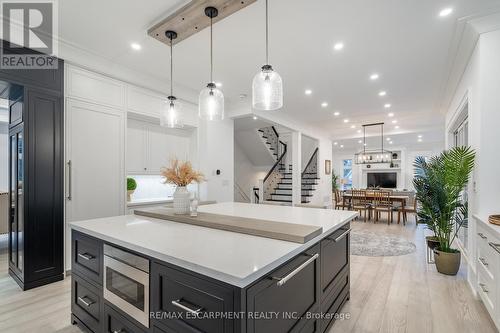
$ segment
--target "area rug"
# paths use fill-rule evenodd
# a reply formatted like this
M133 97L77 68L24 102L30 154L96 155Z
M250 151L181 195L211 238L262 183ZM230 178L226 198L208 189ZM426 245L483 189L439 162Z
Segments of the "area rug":
M410 254L416 251L416 247L414 243L408 241L404 238L370 232L358 231L353 230L350 237L351 245L351 254L358 256L369 256L373 257L388 256L398 256Z

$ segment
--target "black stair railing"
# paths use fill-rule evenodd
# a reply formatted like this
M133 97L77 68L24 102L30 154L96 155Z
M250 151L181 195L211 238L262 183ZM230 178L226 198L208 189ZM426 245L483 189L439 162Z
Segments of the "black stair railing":
M317 147L311 156L301 176L302 179L313 178L317 178L318 172L318 159L317 157L319 149Z
M269 138L274 138L272 142L276 142L278 144L274 146L275 151L277 155L277 159L273 166L270 170L265 177L263 181L263 186L264 200L270 200L273 192L277 184L282 177L282 169L281 165L285 162L284 161L287 151L287 144L280 140L279 139L279 134L273 126L261 130L265 135L267 134ZM267 140L270 144L271 141Z

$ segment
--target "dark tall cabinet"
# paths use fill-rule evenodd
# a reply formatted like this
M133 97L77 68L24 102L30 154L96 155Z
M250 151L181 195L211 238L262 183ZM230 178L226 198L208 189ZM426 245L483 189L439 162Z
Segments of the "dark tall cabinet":
M63 213L64 191L63 179L64 175L63 146L63 78L64 65L63 61L59 61L59 70L0 70L0 79L4 88L0 93L2 97L9 99L9 203L10 207L9 222L9 272L23 290L29 289L63 279L64 261L64 218Z

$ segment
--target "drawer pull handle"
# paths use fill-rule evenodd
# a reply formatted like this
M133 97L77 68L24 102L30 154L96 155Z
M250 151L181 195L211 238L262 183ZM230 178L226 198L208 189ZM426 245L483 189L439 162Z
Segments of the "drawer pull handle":
M351 232L351 229L349 229L347 230L336 238L334 239L327 238L333 241L334 242L338 242L342 239L348 234Z
M95 257L89 254L85 253L84 254L78 253L78 256L83 259L89 261L95 258Z
M125 333L127 332L123 329L119 329L121 330L114 330L113 333Z
M483 239L487 239L487 237L482 233L478 233L478 237L479 236Z
M481 263L485 266L488 266L489 265L484 258L480 257L478 258Z
M317 253L313 255L310 258L284 277L280 278L281 277L272 277L273 280L277 280L277 286L280 287L282 286L307 266L314 261L320 256Z
M89 307L93 304L95 303L95 302L91 300L89 301L84 300L88 297L84 296L86 297L78 297L78 300L82 303L87 307Z
M185 311L195 315L198 315L203 309L202 307L198 307L198 308L194 310L191 308L182 304L181 303L182 300L181 299L177 299L179 300L171 301L171 304Z
M490 247L491 247L498 253L500 254L500 244L496 244L491 242L489 243Z
M484 293L488 293L489 291L486 287L486 285L482 283L479 283L479 285Z

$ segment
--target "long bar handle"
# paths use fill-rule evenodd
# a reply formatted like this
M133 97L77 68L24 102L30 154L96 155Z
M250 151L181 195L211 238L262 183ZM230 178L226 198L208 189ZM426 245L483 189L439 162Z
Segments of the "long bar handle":
M68 167L68 194L67 198L68 200L72 200L72 162L70 159L67 163Z
M88 307L95 303L95 302L91 300L88 302L84 299L87 298L86 296L84 297L78 297L78 300L82 303L87 307Z
M319 256L319 254L317 253L313 255L310 258L284 277L280 278L281 277L272 277L273 280L277 280L277 286L281 287L282 286L288 281L301 271L311 263L316 260Z
M479 285L483 291L483 292L488 293L489 291L486 287L486 285L482 283L479 283Z
M335 242L339 242L342 239L348 234L351 232L351 229L349 229L347 230L336 238L334 239L327 238Z
M179 300L175 300L171 301L171 304L181 309L194 315L198 315L203 309L202 307L198 307L198 308L194 310L189 307L184 305L180 303L181 301L181 299L177 299Z
M485 266L488 266L489 265L485 259L486 258L480 257L478 258L481 263Z
M95 257L89 254L85 253L84 254L78 253L78 256L83 259L89 261L95 258Z
M493 248L496 252L500 254L500 244L496 244L491 242L489 242L489 246Z
M477 235L481 237L483 239L487 239L487 237L482 233L477 233Z

